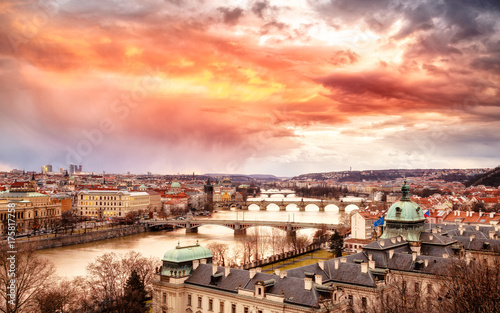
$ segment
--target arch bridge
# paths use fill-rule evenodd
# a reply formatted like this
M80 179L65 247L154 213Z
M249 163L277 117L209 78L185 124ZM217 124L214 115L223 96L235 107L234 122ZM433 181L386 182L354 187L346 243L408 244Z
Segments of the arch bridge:
M295 195L295 191L286 189L282 190L274 189L270 189L266 190L261 190L260 194L263 195L267 195L270 199L272 195L281 195L284 197L286 197L290 195Z
M334 205L338 207L340 211L345 211L346 207L350 205L354 205L359 208L364 205L364 202L346 202L335 200L304 201L303 199L300 201L293 201L282 199L278 199L274 201L268 199L264 199L259 201L224 201L214 202L214 208L229 209L232 207L242 210L248 210L250 205L257 205L261 211L265 211L270 204L274 204L278 206L280 211L286 211L287 206L291 204L295 204L299 209L299 211L306 211L306 207L309 205L316 205L319 209L320 212L323 212L328 205Z
M241 235L246 234L246 230L251 227L266 226L273 227L285 231L288 236L295 236L297 230L312 228L320 229L321 227L331 231L336 231L338 224L326 224L314 223L292 222L266 221L224 220L198 219L200 220L185 220L147 221L146 224L151 228L156 228L167 225L180 227L186 229L186 233L197 233L200 226L209 225L214 225L223 226L233 229L235 235Z

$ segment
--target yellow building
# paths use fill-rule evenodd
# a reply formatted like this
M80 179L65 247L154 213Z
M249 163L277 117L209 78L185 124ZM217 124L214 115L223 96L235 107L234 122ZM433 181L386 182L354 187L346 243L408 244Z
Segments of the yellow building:
M9 216L9 211L7 205L10 203L15 205L14 211L15 211L17 233L26 233L46 229L51 229L52 225L60 219L62 211L61 207L61 203L53 200L47 195L36 192L7 191L7 192L0 193L0 232L4 235L8 221L13 216Z
M112 190L86 190L78 192L77 203L77 212L78 216L92 217L97 218L106 218L115 217L119 218L124 217L129 213L142 211L143 212L148 212L157 201L157 196L151 195L147 192L135 192Z

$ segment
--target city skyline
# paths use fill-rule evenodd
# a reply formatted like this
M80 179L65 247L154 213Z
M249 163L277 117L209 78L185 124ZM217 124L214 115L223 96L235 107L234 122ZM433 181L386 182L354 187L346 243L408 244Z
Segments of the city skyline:
M70 164L82 164L85 171L124 173L214 173L269 174L291 176L314 172L400 168L492 168L499 165L500 139L499 77L500 59L500 5L493 1L462 2L404 1L233 1L55 1L41 3L2 1L0 12L0 124L1 138L0 171L16 168L39 171L41 166L51 164L55 171Z

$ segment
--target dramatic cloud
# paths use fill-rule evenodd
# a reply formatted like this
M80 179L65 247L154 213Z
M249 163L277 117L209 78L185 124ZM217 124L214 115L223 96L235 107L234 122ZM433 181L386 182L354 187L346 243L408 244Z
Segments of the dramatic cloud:
M0 5L0 128L1 133L0 170L12 168L38 169L43 164L52 163L55 168L79 162L89 171L144 172L172 173L183 172L211 172L270 173L284 175L333 170L402 167L489 167L498 165L500 122L500 6L497 1L462 1L336 0L283 2L279 0L204 1L196 0L100 1L50 1L40 2L3 1Z

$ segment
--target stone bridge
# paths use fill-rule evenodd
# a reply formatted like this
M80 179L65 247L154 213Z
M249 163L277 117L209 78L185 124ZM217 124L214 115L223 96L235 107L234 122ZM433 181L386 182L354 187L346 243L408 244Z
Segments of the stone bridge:
M294 236L297 230L310 228L317 229L325 227L327 230L336 231L338 224L332 224L309 223L295 222L262 221L227 220L196 219L189 220L174 220L152 221L146 221L145 223L151 228L156 228L160 226L174 226L185 228L187 233L197 233L200 226L209 225L216 225L223 226L233 229L235 235L241 235L246 234L246 230L251 227L266 226L273 227L285 231L290 236Z
M335 200L333 200L303 201L305 200L297 201L285 199L269 200L273 198L267 198L259 201L224 201L214 202L214 208L226 209L230 209L232 207L243 210L248 210L248 207L253 204L257 205L261 211L265 211L270 204L274 204L278 206L280 211L286 211L287 206L291 204L295 204L299 209L299 211L305 211L305 208L310 204L318 206L320 212L325 211L325 207L329 205L334 205L338 207L339 211L344 211L348 205L355 205L359 209L364 206L364 202L346 202Z
M286 197L290 195L295 195L295 191L291 190L282 190L271 189L267 190L261 190L261 195L267 195L269 199L272 195L281 195L284 197Z

